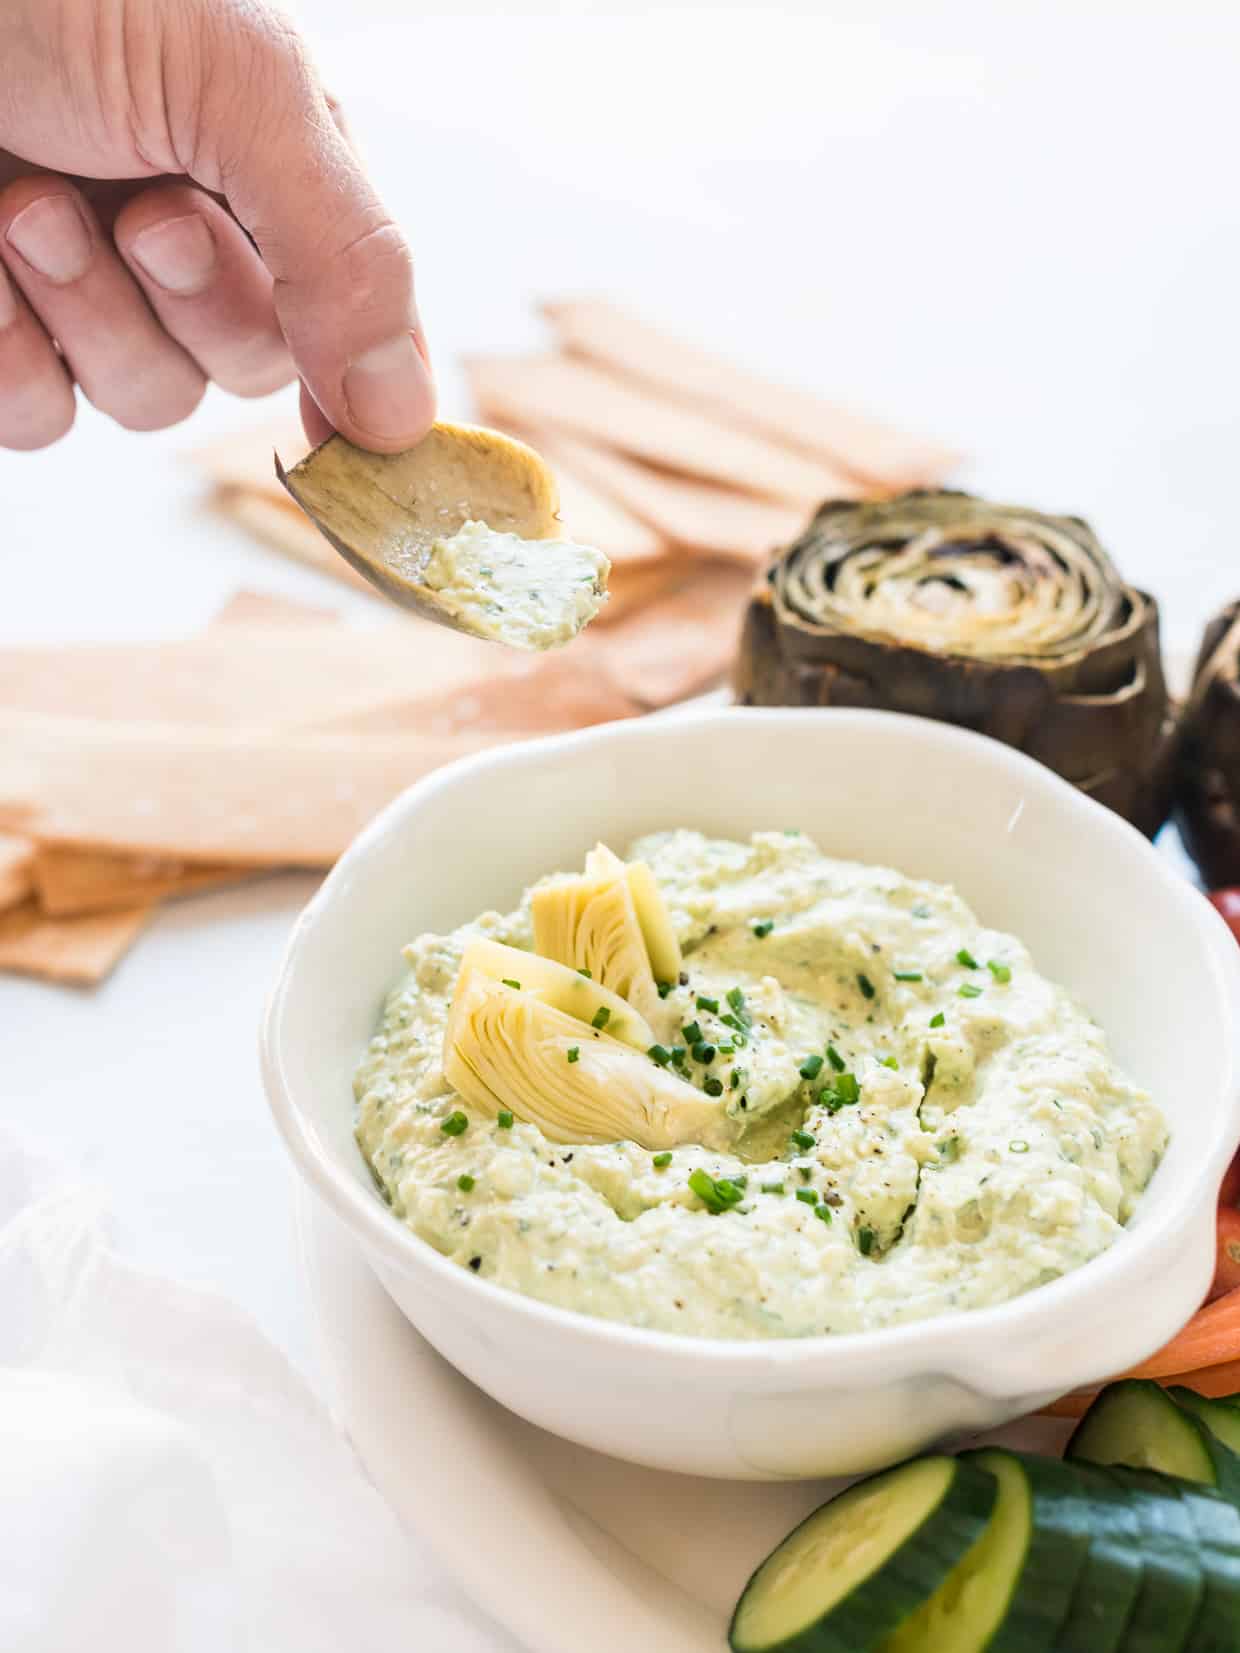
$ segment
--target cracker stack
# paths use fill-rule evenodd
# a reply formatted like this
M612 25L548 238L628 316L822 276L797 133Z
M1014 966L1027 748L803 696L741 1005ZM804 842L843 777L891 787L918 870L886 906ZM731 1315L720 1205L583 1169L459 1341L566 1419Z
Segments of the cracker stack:
M285 867L326 868L372 815L411 782L444 762L491 745L639 714L680 701L717 683L728 667L752 573L825 496L857 497L942 481L956 456L806 394L759 380L652 330L600 300L545 305L558 349L533 357L474 357L465 365L481 419L532 441L556 468L565 531L611 557L611 598L601 618L569 650L542 658L519 655L394 614L379 628L347 628L331 612L248 591L236 595L204 635L175 643L0 649L0 968L86 985L100 980L132 944L158 903ZM214 506L271 547L370 593L275 482L272 448L289 464L305 450L304 438L286 422L205 449L195 458L212 483Z

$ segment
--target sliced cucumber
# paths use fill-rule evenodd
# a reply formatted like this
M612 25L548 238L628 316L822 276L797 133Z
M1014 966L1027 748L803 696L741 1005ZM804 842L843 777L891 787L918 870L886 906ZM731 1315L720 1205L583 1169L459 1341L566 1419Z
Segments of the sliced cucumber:
M1184 1387L1176 1386L1167 1391L1176 1404L1200 1420L1215 1438L1234 1454L1240 1455L1240 1407L1204 1397Z
M1065 1454L1068 1459L1151 1469L1213 1488L1240 1505L1240 1460L1187 1406L1178 1404L1169 1393L1151 1380L1123 1380L1104 1389L1090 1407L1069 1441Z
M811 1515L756 1569L738 1603L729 1631L729 1644L735 1653L866 1653L911 1616L938 1587L986 1530L998 1492L993 1478L976 1465L949 1456L926 1456L861 1481Z
M1087 1557L1091 1537L1083 1501L1073 1494L1065 1496L1064 1466L1055 1460L1020 1456L997 1448L965 1453L961 1459L988 1471L998 1483L998 1501L986 1531L918 1612L883 1644L881 1653L1050 1653L1061 1645L1057 1639Z
M1240 1653L1240 1512L1219 1494L1198 1486L1180 1485L1178 1490L1195 1531L1204 1584L1203 1597L1186 1646L1186 1653Z
M1204 1574L1198 1558L1199 1547L1196 1530L1175 1481L1153 1472L1116 1466L1099 1472L1109 1477L1130 1503L1142 1537L1143 1580L1141 1590L1124 1634L1123 1653L1187 1653L1190 1633L1204 1596Z
M1127 1630L1142 1589L1144 1571L1142 1533L1134 1503L1103 1470L1084 1463L1062 1465L1068 1487L1082 1500L1091 1535L1086 1561L1056 1646L1060 1653L1136 1653ZM1155 1644L1159 1653L1165 1653L1165 1641Z

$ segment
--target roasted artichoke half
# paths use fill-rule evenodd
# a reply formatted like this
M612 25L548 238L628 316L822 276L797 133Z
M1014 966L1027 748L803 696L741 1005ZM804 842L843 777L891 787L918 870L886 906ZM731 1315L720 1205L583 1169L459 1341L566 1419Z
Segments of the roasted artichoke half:
M1208 887L1240 885L1240 599L1216 614L1206 631L1196 665L1192 689L1180 723L1182 743L1177 773L1176 814L1178 825Z
M776 556L750 599L735 674L742 704L875 707L948 721L986 733L1030 754L1152 836L1169 812L1174 765L1174 721L1164 681L1155 600L1125 584L1085 521L987 501L958 491L915 491L883 501L824 503L799 539Z

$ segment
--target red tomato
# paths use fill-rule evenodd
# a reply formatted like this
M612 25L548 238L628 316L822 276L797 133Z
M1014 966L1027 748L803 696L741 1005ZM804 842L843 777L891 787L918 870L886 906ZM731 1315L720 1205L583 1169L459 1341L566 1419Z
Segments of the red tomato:
M1240 1205L1240 1151L1238 1151L1225 1172L1219 1189L1218 1204L1230 1207Z
M1240 887L1226 887L1209 892L1208 899L1223 918L1235 937L1240 941Z
M1216 1271L1211 1296L1215 1297L1240 1286L1240 1211L1228 1206L1221 1206L1218 1211Z

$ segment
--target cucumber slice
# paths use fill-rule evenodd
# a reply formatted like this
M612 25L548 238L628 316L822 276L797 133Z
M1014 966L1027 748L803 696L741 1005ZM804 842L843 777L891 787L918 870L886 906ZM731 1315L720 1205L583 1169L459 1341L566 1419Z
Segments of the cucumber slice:
M1167 1391L1175 1403L1200 1420L1217 1440L1234 1454L1240 1455L1240 1408L1202 1396L1184 1387L1176 1386Z
M1240 1648L1240 1514L1230 1502L1207 1488L1184 1484L1177 1488L1197 1536L1199 1561L1203 1571L1204 1592L1185 1653L1237 1653Z
M940 1584L985 1531L998 1493L993 1479L976 1466L951 1456L921 1457L861 1481L812 1514L781 1543L752 1576L737 1605L729 1631L730 1648L739 1653L868 1653L912 1614Z
M1058 1653L1136 1653L1128 1627L1142 1590L1144 1570L1142 1532L1133 1501L1101 1469L1082 1463L1061 1466L1084 1506L1091 1535L1087 1558L1057 1643ZM1156 1653L1165 1653L1165 1641L1155 1643Z
M1090 1407L1069 1441L1065 1453L1066 1459L1150 1469L1212 1487L1240 1506L1240 1459L1211 1432L1196 1414L1151 1380L1123 1380L1104 1389Z
M1064 1491L1070 1480L1059 1461L1017 1455L997 1448L964 1453L961 1460L989 1471L999 1485L993 1517L983 1534L940 1587L906 1623L882 1645L882 1653L1048 1653L1062 1646L1058 1638L1087 1558L1091 1538L1084 1501Z
M1191 1631L1203 1599L1205 1586L1196 1530L1175 1481L1153 1472L1116 1466L1099 1472L1111 1479L1130 1504L1142 1537L1143 1580L1141 1590L1123 1638L1124 1653L1187 1653Z

